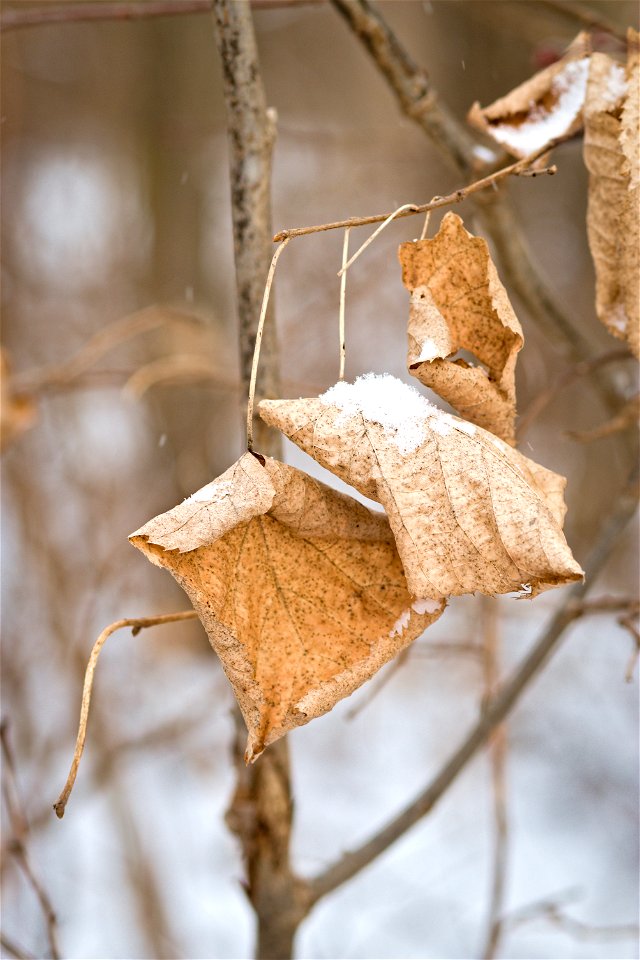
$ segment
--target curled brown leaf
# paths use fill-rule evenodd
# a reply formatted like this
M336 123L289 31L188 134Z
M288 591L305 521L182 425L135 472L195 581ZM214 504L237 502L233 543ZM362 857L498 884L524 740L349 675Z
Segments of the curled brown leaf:
M168 569L188 594L229 677L248 728L247 760L254 760L267 745L291 729L328 711L425 630L444 610L444 599L416 601L410 594L387 519L291 467L248 453L217 479L174 508L150 521L129 538L152 562Z
M452 405L462 417L494 433L512 445L515 441L515 368L518 354L523 344L522 329L491 259L486 241L469 233L458 215L447 212L437 234L432 238L402 244L399 249L404 284L411 292L408 332L408 365L410 373ZM450 359L460 348L470 351L483 366L476 366L462 359Z

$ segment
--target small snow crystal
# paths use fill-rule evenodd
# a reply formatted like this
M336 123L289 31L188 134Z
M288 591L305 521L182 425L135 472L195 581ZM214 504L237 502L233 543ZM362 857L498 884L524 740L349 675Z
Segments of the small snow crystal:
M625 71L621 65L612 62L607 79L607 85L603 94L604 100L614 108L622 98L627 94L628 86L625 76Z
M422 345L421 352L416 362L428 362L433 360L442 356L442 354L440 350L433 340L427 338Z
M419 614L431 614L437 612L440 608L442 601L435 600L426 598L428 599L416 599L412 605L412 609Z
M510 124L498 124L492 127L492 134L496 140L525 155L534 152L552 140L565 134L569 129L582 108L585 97L589 65L589 57L569 62L563 70L556 75L552 83L551 92L557 99L554 105L549 110L542 106L534 106L527 121L517 126Z
M218 501L230 493L232 486L231 480L216 480L206 485L187 498L185 502L207 502Z
M396 636L401 636L405 628L409 625L411 613L411 609L407 609L402 612L389 633L389 637L393 638Z
M610 309L606 317L606 322L617 331L621 333L625 333L627 328L628 320L624 304L618 300Z

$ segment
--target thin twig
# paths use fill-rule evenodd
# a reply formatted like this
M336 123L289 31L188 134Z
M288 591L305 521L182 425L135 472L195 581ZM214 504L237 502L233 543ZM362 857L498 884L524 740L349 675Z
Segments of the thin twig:
M0 945L13 956L17 960L36 960L35 955L30 953L17 944L3 933L0 933Z
M334 222L311 226L285 229L274 235L273 242L279 242L286 238L306 235L324 231L370 225L393 219L401 219L459 203L476 193L485 189L511 175L517 174L528 167L551 148L547 146L534 152L526 157L499 169L474 182L456 190L445 196L439 196L424 204L407 204L394 212L360 217L354 217ZM563 141L554 141L554 146ZM369 243L374 238L375 234L368 241Z
M590 443L626 430L633 426L637 428L640 412L640 394L636 394L627 401L616 415L594 428L584 431L568 431L567 436L580 443Z
M106 354L128 340L162 326L174 323L187 323L202 326L203 322L199 317L168 307L160 307L154 305L117 319L106 326L84 343L74 355L58 364L17 373L12 376L12 385L15 390L35 394L54 388L67 385L90 369Z
M427 72L416 64L385 21L379 10L366 0L332 0L334 7L343 18L373 59L397 98L404 113L427 133L446 160L453 163L459 172L465 177L477 170L477 158L474 152L475 140L468 128L456 118L439 99Z
M346 269L348 255L350 228L345 229L342 256L342 269L340 273L339 325L339 380L344 380L345 373L346 355L345 320Z
M613 510L604 520L590 555L585 565L586 576L584 581L567 590L565 602L555 614L545 631L521 664L501 687L466 738L428 786L397 816L369 840L352 852L348 852L311 882L311 894L313 904L368 866L435 806L481 746L485 744L494 730L508 715L557 646L566 628L575 620L574 607L585 595L617 545L620 535L635 511L637 503L637 471L634 471L629 483L621 493L612 500Z
M3 720L0 726L0 739L5 770L3 787L7 809L12 828L13 835L9 844L9 848L37 899L45 921L49 950L52 960L59 960L60 954L58 944L57 917L48 893L32 868L27 847L28 823L20 801L14 760L9 739L7 720Z
M341 269L337 275L341 277L352 265L377 237L381 234L392 221L405 211L417 212L415 204L409 203L402 205L390 214L385 220L369 237L358 249Z
M559 375L553 384L535 396L519 419L517 430L518 440L521 440L532 424L541 414L546 407L556 398L559 393L582 377L590 375L607 365L621 361L633 359L632 355L627 349L617 349L587 360L572 364Z
M509 837L506 798L506 775L507 741L506 724L502 723L494 729L490 742L490 757L493 799L494 833L493 866L490 901L485 944L482 954L485 960L493 960L497 953L502 930L501 923L506 887L506 877ZM479 601L483 636L483 661L484 673L483 710L490 704L498 689L499 679L500 640L498 629L498 604L494 597L481 596Z
M253 451L253 423L255 394L260 356L260 350L271 289L275 272L280 255L289 241L288 236L280 244L274 253L271 261L264 291L256 334L249 386L246 421L247 441L247 447L249 451Z
M110 2L80 2L55 4L50 1L45 5L33 8L12 8L2 11L0 18L0 33L22 28L64 23L107 21L128 21L167 16L182 16L190 14L210 13L213 8L213 0L125 0ZM269 10L304 5L317 5L325 0L250 0L252 7L259 10Z
M588 924L572 917L565 913L556 899L536 902L504 916L502 922L504 928L513 929L536 920L545 919L577 939L601 939L608 940L637 938L640 928L637 924L609 925L600 925Z
M579 23L588 28L600 30L613 36L622 42L626 42L625 33L612 21L606 18L600 13L596 13L584 5L573 0L535 0L533 1L552 10L559 15L574 22Z
M92 649L86 669L82 697L79 726L73 758L69 774L64 787L58 799L54 805L54 809L58 817L62 818L75 781L80 761L84 748L94 675L97 662L100 652L106 640L116 631L130 626L134 636L143 629L159 625L181 621L194 619L198 616L194 610L189 610L176 613L142 618L125 618L112 623L101 632Z

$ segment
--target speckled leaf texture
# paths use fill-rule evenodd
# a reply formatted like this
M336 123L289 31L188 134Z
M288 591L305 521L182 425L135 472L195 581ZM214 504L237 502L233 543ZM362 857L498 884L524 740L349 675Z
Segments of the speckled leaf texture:
M589 193L587 222L589 243L596 271L596 310L599 318L612 335L627 341L636 358L640 356L639 313L640 290L639 275L640 238L639 233L640 204L639 177L638 109L640 78L638 63L638 33L631 32L629 40L629 57L626 70L606 54L594 54L591 59L585 108L584 159L589 172Z
M469 122L485 132L515 157L524 157L542 148L553 140L576 132L582 127L582 108L585 94L588 66L589 41L588 34L582 33L576 37L563 58L533 76L510 92L487 107L481 108L479 103L474 103L468 115Z
M583 575L562 534L565 479L529 460L489 432L442 412L394 377L368 375L353 384L339 384L321 398L261 401L259 414L319 462L368 497L382 503L387 513L412 595L432 598L478 592L492 595L520 591L532 596L543 590L580 579ZM375 419L359 405L360 382L369 379L369 387L394 394L397 418L382 409Z
M424 631L444 611L444 600L418 602L410 594L387 519L293 468L276 461L247 453L221 476L175 508L151 520L129 538L154 563L169 570L188 595L231 682L248 729L247 761L255 759L265 746L293 728L327 712Z
M453 406L463 418L493 432L511 445L515 445L515 417L516 411L515 370L517 355L523 344L522 329L491 259L486 241L469 233L458 215L447 212L435 237L402 244L399 249L403 283L411 293L408 332L408 367L411 374ZM483 366L474 366L462 359L447 359L462 348L471 352Z

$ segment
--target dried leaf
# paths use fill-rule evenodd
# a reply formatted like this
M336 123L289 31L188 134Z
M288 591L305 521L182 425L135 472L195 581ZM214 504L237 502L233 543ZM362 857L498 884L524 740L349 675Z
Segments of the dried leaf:
M6 352L1 349L0 354L0 449L3 453L17 437L33 425L37 417L37 409L35 401L32 397L20 390L16 390L12 381L10 364Z
M178 506L150 521L129 538L153 562L168 569L188 594L231 681L249 731L246 759L254 760L267 745L291 729L328 711L425 630L444 610L444 601L415 600L410 595L387 519L291 467L247 453L227 471Z
M525 157L557 139L566 137L578 131L582 125L582 108L585 95L589 58L589 34L581 33L576 37L563 58L533 76L506 95L483 109L477 101L468 113L468 121L485 132L512 154L518 157Z
M522 330L490 256L486 241L467 232L460 217L447 212L435 237L402 244L399 249L404 284L411 292L408 333L409 341L408 364L410 372L454 407L462 417L496 434L510 444L515 445L515 370L517 355L523 344ZM446 359L462 348L472 352L485 367L476 367L461 359Z
M591 59L585 107L584 159L590 175L587 221L589 242L596 273L596 310L599 318L612 335L627 341L636 356L640 356L639 329L639 301L640 195L638 169L638 123L639 77L636 33L626 73L621 66L605 54L594 54Z
M315 459L365 495L380 502L386 509L411 592L417 596L434 598L476 592L497 594L523 590L532 596L547 588L580 579L583 573L573 557L562 532L564 479L530 460L487 431L440 411L411 387L390 376L368 375L351 384L341 382L317 399L263 401L258 408L264 421L278 428Z

